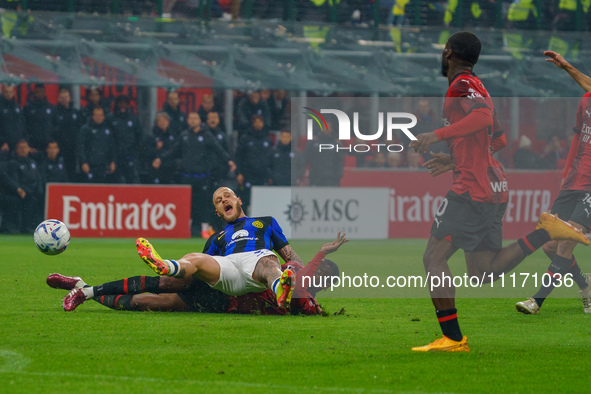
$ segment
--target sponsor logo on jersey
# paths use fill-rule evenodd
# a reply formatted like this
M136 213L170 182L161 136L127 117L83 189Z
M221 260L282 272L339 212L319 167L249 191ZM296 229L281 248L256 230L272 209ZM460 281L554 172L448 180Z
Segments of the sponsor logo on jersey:
M217 239L219 240L224 236L225 232L225 230L222 230L219 235Z
M249 234L247 230L242 229L234 233L231 238L232 240L236 240L236 239L248 237Z
M255 227L261 229L259 228L263 228L263 224L259 221L258 220L254 222L251 224Z

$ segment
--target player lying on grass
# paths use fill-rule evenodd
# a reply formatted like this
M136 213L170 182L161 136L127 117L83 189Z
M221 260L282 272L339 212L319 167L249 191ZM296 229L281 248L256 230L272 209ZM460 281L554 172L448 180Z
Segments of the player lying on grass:
M587 126L591 112L591 93L586 93L580 101L576 114L576 120L573 128L574 134L565 167L562 174L562 185L558 196L552 205L551 212L584 232L589 232L591 225L591 218L589 213L591 209L591 144L585 139L588 135ZM529 298L516 304L516 309L525 314L538 314L542 304L559 282L564 280L565 275L570 275L575 283L579 286L584 312L591 313L591 274L583 274L573 254L576 243L569 240L547 242L543 247L544 251L552 261L546 272L551 275L552 280L546 282L542 281L542 285L536 294ZM572 66L558 53L551 51L545 51L546 59L568 72L575 81L588 92L591 92L591 79Z
M325 258L327 254L334 253L348 240L339 233L335 241L325 244L309 263L304 267L295 262L287 263L282 266L283 270L290 269L298 273L299 278L316 276L316 280L300 281L294 290L294 295L289 309L277 306L275 294L268 289L259 293L250 293L239 296L230 296L212 288L196 277L177 278L162 276L153 277L137 276L90 287L79 277L69 277L59 274L50 274L47 279L47 284L51 287L71 291L62 301L65 311L71 311L88 299L92 299L112 309L138 311L152 310L157 311L174 311L220 313L239 313L243 314L254 313L281 315L288 313L314 315L322 312L315 298L317 292L324 289L313 285L320 283L330 283L330 280L320 280L320 278L338 276L339 270L335 263Z
M473 33L459 32L449 38L442 52L442 74L448 78L449 86L443 108L444 127L431 132L418 135L416 141L411 141L411 145L418 153L427 153L430 144L442 140L447 141L451 155L439 154L424 164L435 176L453 169L453 185L436 213L423 261L426 272L431 276L452 276L447 260L459 249L464 249L468 275L495 281L503 274L512 270L529 255L550 240L563 239L589 244L589 240L577 229L553 215L543 213L534 232L503 248L502 243L502 220L507 205L508 189L503 169L500 163L493 157L493 153L506 145L505 139L491 97L480 80L472 71L478 60L481 49L481 42ZM429 289L443 337L425 346L412 348L413 351L439 351L462 352L469 351L467 337L463 336L459 326L455 304L455 286L449 285Z
M229 224L224 229L209 238L202 253L187 254L178 260L161 259L147 239L141 238L137 240L138 254L157 274L182 278L193 276L228 295L240 295L252 292L262 292L268 289L276 293L277 303L280 307L290 302L295 279L293 271L289 269L282 271L277 257L270 249L274 249L285 262L295 261L301 264L301 260L293 251L276 220L271 217L248 218L241 209L242 202L230 188L222 187L214 191L213 202L217 215Z

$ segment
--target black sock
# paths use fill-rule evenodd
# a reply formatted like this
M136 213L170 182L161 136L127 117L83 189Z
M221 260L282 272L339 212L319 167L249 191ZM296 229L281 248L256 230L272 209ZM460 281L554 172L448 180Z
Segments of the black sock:
M105 295L99 296L93 298L94 301L98 302L107 307L112 309L121 310L133 311L138 310L137 306L131 304L131 300L134 295Z
M443 310L442 311L436 310L436 314L442 331L443 335L455 341L461 341L463 337L458 323L457 316L457 309L453 309Z
M94 295L97 296L109 295L128 294L138 294L146 292L155 293L159 293L159 287L160 277L135 276L135 277L126 278L124 279L106 283L94 287Z
M574 262L569 269L567 273L572 275L572 278L582 291L588 287L588 284L582 272L575 259Z
M542 229L534 230L534 231L522 238L518 240L518 243L525 255L527 256L533 253L547 242L551 240L550 236L546 230Z
M553 290L558 282L563 280L564 276L569 270L575 261L574 256L569 259L556 255L552 260L547 272L552 278L548 286L544 285L545 281L547 283L546 275L542 275L542 286L534 296L536 303L541 307L544 301Z

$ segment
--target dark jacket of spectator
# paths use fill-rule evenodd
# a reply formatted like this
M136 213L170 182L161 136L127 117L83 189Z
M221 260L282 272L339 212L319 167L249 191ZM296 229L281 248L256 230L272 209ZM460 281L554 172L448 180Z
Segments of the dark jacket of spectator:
M84 117L78 109L74 108L71 102L68 107L58 104L55 111L55 122L56 128L55 139L58 143L69 175L72 176L76 173L76 150L79 132L84 122Z
M123 160L127 157L137 156L138 149L142 136L142 132L138 116L132 113L131 110L124 112L115 109L114 113L108 118L108 122L113 130L116 143L118 159Z
M14 99L8 100L0 95L0 146L7 142L11 150L14 150L17 141L25 136L25 125L24 121L23 110Z
M58 157L54 160L49 159L45 154L40 162L44 180L46 182L69 182L69 177L66 168L64 160L62 157Z
M116 162L116 142L114 138L114 134L110 125L105 121L99 124L91 120L87 124L82 127L80 131L77 147L78 161L80 164L87 163L91 166L91 171L96 172L106 170L111 162Z
M273 185L278 186L291 186L291 176L292 162L295 158L295 154L291 150L291 143L285 144L279 142L272 152L271 171L271 177Z
M9 163L7 173L11 190L16 193L17 188L21 188L29 195L40 196L43 192L43 185L44 185L42 172L37 162L29 156L30 157L14 157Z
M162 111L166 113L170 116L170 123L169 130L173 133L178 134L187 128L186 116L180 109L180 105L175 111L166 101L162 107Z
M271 115L271 122L270 126L271 130L281 130L283 127L282 123L288 103L288 101L284 90L278 90L273 92L267 103L270 109Z
M178 144L177 146L178 135L170 131L170 127L165 131L156 126L153 126L152 133L147 140L147 146L148 160L151 161L157 158L162 159L162 168L176 168L178 163L177 162ZM162 142L162 147L158 149L159 142Z
M325 150L319 153L319 144L327 144L338 145L336 138L329 134L322 133L313 140L308 142L304 154L304 166L309 164L309 181L311 186L340 186L340 179L343 175L344 157L342 153L335 150Z
M238 173L243 175L247 184L254 185L263 185L267 184L270 177L270 170L273 144L267 132L263 130L259 131L251 131L241 136L239 142L236 153L236 164Z
M24 113L26 128L27 138L31 147L40 151L44 150L48 142L54 138L55 107L45 98L41 99L31 97L24 109Z
M198 133L188 129L182 132L177 145L179 150L180 164L179 168L181 172L193 174L210 174L216 170L220 163L225 163L227 173L227 164L230 158L226 150L220 145L215 137L208 131L203 128Z

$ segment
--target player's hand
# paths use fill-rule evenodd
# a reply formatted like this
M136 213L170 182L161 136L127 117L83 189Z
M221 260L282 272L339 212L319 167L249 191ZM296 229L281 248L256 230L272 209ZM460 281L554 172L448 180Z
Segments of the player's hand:
M415 149L416 152L423 154L427 152L430 144L434 143L439 141L439 137L433 132L426 133L420 134L416 136L417 140L410 142L409 146Z
M84 163L81 165L81 169L83 173L87 175L90 171L90 167L89 167L88 163Z
M544 51L544 55L548 57L545 61L551 62L555 64L558 67L564 69L570 65L561 55L554 51Z
M321 247L320 251L325 254L329 254L335 252L345 243L349 241L349 240L345 238L346 234L344 232L341 236L341 231L339 231L336 240L330 243L325 244Z
M454 169L455 168L455 164L449 154L439 153L429 152L433 158L424 163L423 166L430 170L431 176L437 176L441 174Z

